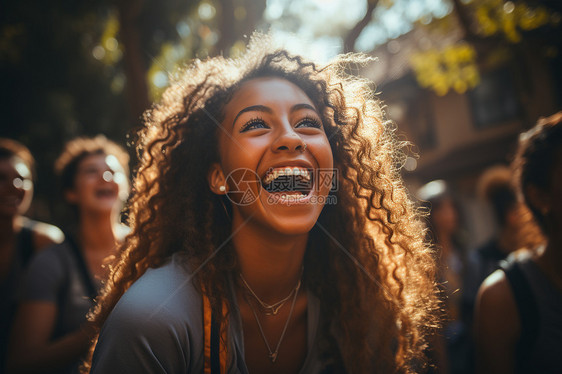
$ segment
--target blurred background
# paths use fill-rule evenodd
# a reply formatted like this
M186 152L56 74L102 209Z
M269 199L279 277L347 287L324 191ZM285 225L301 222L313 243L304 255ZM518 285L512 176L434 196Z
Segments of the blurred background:
M289 44L296 39L308 41L307 54L324 62L340 52L363 52L377 57L378 61L356 72L372 79L386 106L387 116L397 123L401 135L416 144L413 150L420 157L409 157L405 162L404 177L412 190L433 179L445 179L461 205L469 247L483 243L495 228L487 206L476 197L476 181L485 168L510 161L518 134L533 125L539 117L549 115L562 108L562 3L558 0L298 0L132 0L62 1L19 0L0 2L1 136L16 139L28 146L38 161L35 199L28 216L57 224L57 188L51 165L66 141L77 136L102 133L121 144L130 143L140 122L141 115L161 94L168 84L168 74L191 59L217 55L231 56L241 52L252 30L268 31Z

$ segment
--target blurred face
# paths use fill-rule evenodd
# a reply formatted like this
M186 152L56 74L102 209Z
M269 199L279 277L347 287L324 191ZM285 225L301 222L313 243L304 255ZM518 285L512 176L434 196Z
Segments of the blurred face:
M277 78L259 78L244 83L225 108L225 116L219 138L219 144L221 164L215 166L225 180L227 196L233 201L233 219L245 220L251 217L251 222L283 234L306 234L316 223L331 187L333 156L320 116L309 97L297 86L285 80ZM245 191L236 195L234 191Z
M85 157L79 164L74 181L74 187L70 190L66 192L66 197L69 203L77 205L80 211L84 211L102 213L110 213L114 210L120 210L122 202L126 199L128 192L128 181L123 168L114 155L96 154Z
M31 202L33 191L33 185L31 172L28 166L23 160L15 156L8 159L0 159L0 217L13 217L24 213L28 209Z
M432 211L433 221L436 230L442 234L451 235L456 231L458 224L458 215L455 207L453 202L449 197L445 197L436 208Z

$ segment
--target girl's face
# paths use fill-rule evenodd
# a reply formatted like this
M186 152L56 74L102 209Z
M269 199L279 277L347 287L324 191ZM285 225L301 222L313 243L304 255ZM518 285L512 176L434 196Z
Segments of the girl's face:
M33 191L33 183L30 169L26 163L15 155L14 157L2 159L0 161L0 216L5 217L13 217L19 214L23 214L28 209L31 202Z
M122 201L125 200L128 192L128 182L123 168L114 155L94 154L85 157L78 165L74 181L74 187L70 190L66 192L66 197L69 202L78 206L80 211L87 211L101 213L109 213L116 209L120 209Z
M249 220L277 232L287 234L305 234L316 224L330 189L333 176L333 156L320 116L309 97L296 85L280 78L260 78L245 82L225 107L225 117L221 125L219 139L220 165L214 165L209 175L209 181L214 193L225 193L232 203L234 220L244 221ZM220 185L225 185L226 190L221 192Z
M452 199L446 196L440 203L438 207L434 208L432 214L433 218L433 222L436 230L442 234L449 235L454 234L458 227L458 214Z

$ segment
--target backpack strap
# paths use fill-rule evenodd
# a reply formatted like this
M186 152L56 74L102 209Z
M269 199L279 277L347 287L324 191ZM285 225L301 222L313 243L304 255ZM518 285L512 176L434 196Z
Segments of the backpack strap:
M204 335L204 374L225 374L227 371L226 363L227 365L226 332L226 326L220 326L212 312L212 310L209 299L204 293L203 298ZM223 315L226 310L223 304Z
M521 334L516 347L517 367L526 367L529 359L537 340L539 332L540 318L536 298L526 277L525 276L521 267L516 261L511 261L500 265L504 272L511 287L517 307L520 319L521 330Z
M91 300L94 300L97 296L98 292L91 275L84 258L81 250L76 241L72 235L65 235L67 243L71 249L71 251L75 258L78 268L82 282Z
M18 236L18 245L21 261L22 266L25 267L29 262L35 251L33 240L33 226L35 226L34 222L22 226Z

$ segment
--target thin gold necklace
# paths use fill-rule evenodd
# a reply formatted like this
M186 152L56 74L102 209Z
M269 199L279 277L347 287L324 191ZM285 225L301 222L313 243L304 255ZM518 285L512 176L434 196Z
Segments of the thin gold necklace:
M294 289L290 292L288 296L277 302L273 304L268 304L262 301L253 290L240 272L240 277L245 287L254 298L261 306L265 311L265 315L277 315L279 311L282 307L293 295L293 293L297 292L301 284L301 280L303 271L301 268L301 277L298 282Z
M265 335L257 314L254 308L250 302L245 295L245 299L253 313L259 329L261 335L263 339L269 353L268 356L272 363L275 363L278 355L279 350L287 329L294 310L299 289L300 289L301 282L299 281L295 289L292 303L288 318L285 324L280 338L274 351L272 351L270 346Z

